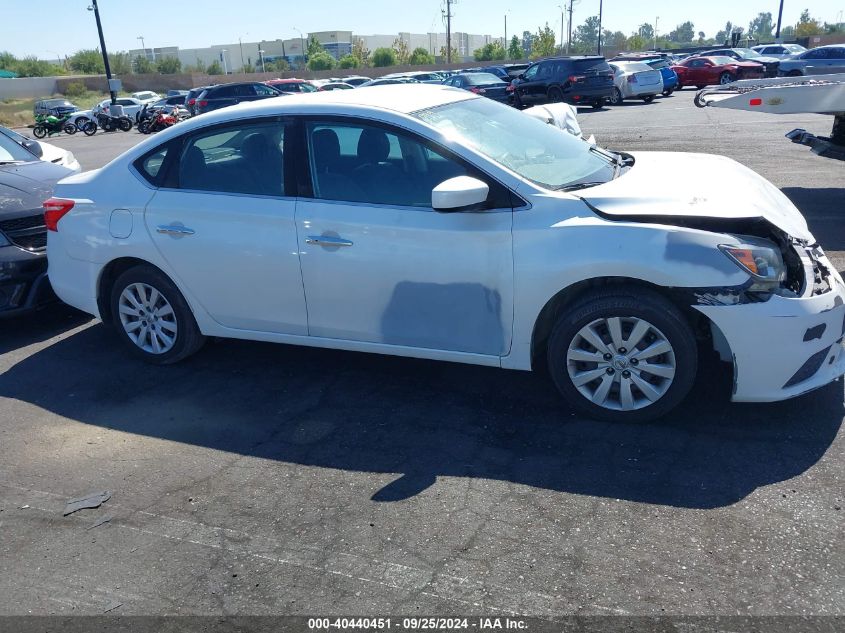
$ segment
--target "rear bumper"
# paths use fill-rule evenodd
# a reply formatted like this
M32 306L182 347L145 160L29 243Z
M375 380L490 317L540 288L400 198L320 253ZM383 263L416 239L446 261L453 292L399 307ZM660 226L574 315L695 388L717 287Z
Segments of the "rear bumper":
M611 84L606 86L592 87L580 87L573 89L563 90L563 101L567 103L575 105L583 103L590 103L600 99L609 99L613 93L614 86Z
M53 302L57 299L47 278L47 262L46 253L32 253L13 246L0 248L0 318L11 317L26 313Z
M834 273L834 290L821 295L804 298L786 298L774 296L766 302L724 306L693 306L706 315L725 337L733 356L735 385L732 400L739 402L769 402L792 398L821 387L837 379L845 373L845 287L838 275Z

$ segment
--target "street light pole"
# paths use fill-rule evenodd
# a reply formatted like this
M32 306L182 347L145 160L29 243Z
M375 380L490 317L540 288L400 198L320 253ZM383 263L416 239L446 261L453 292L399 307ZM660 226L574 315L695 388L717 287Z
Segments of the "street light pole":
M572 20L573 8L574 0L570 0L569 5L569 9L568 32L567 39L566 54L569 55L570 53L571 38L572 26Z
M777 25L776 29L775 40L777 43L781 43L781 28L782 18L783 4L783 0L780 0L779 10L778 14Z
M228 68L226 58L226 52L228 52L228 49L221 49L221 57L223 62L224 70L224 74L228 76Z
M101 23L100 17L98 9L97 0L91 0L91 5L87 8L94 12L105 69L106 75L109 85L110 96L112 105L116 105L116 92L112 88L111 82L112 76Z
M601 55L602 33L602 18L603 4L603 0L600 0L599 16L598 27L598 36L597 51L597 55Z
M560 53L563 54L564 46L564 21L565 13L566 9L560 5L556 5L561 11L561 36Z
M300 36L301 52L302 64L301 62L300 70L304 65L306 56L305 58L304 38L302 32L298 28L294 27L294 30L298 32Z
M655 20L654 33L654 48L656 51L657 47L657 35L659 16L656 16Z
M145 45L144 38L143 36L137 36L139 37L135 38L140 40L142 45L143 55L145 59L147 58Z
M264 56L265 51L261 49L259 49L259 53L262 71L262 74L266 72L264 60L263 54Z

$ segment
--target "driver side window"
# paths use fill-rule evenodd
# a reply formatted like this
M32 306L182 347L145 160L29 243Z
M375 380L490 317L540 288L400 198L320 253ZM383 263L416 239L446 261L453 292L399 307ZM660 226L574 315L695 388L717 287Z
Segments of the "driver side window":
M536 77L538 70L539 66L535 65L526 70L523 76L524 80L532 80Z

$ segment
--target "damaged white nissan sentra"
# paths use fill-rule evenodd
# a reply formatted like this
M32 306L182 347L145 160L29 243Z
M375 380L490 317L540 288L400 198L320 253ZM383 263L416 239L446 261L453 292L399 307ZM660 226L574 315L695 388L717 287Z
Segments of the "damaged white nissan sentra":
M673 153L619 154L605 151L508 107L465 91L436 86L404 85L280 98L231 107L184 122L147 140L100 169L61 180L46 208L50 281L62 300L112 324L130 351L151 363L173 363L197 351L208 335L427 358L527 370L546 363L558 388L574 407L591 417L641 421L667 413L685 397L695 380L700 356L713 349L734 369L734 401L772 401L793 397L828 383L845 373L843 282L817 244L800 213L778 189L742 165L719 156ZM667 192L666 170L697 175Z

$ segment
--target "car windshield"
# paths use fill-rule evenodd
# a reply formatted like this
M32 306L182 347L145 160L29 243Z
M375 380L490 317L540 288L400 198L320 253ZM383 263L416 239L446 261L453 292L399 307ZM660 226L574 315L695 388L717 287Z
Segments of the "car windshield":
M653 59L655 60L650 60L646 62L649 66L655 69L660 69L667 68L671 65L664 59Z
M493 74L484 72L485 73L466 73L466 80L469 85L475 85L500 84L504 83L500 78Z
M0 133L0 164L21 161L27 162L39 160L36 156L11 139Z
M593 148L582 140L560 129L544 123L513 108L485 98L473 98L443 105L417 112L415 116L436 128L448 138L470 147L523 177L543 187L558 190L573 186L610 181L617 172L613 156Z
M737 48L739 49L734 49L741 57L746 58L758 58L762 56L760 53L752 49L746 48Z
M719 65L735 64L738 61L730 57L724 56L714 56L709 58L714 64Z
M785 44L784 47L788 51L793 54L795 54L803 52L807 49L802 46L794 44Z

